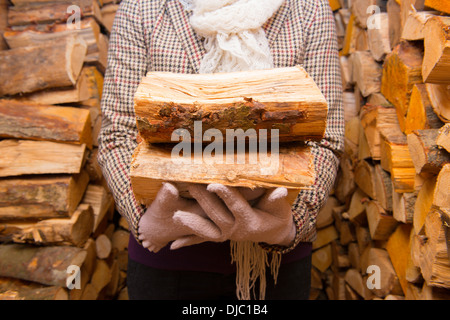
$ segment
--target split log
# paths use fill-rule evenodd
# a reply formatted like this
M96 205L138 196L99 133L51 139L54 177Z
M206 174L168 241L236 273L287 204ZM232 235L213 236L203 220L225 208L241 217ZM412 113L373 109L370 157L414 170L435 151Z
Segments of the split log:
M256 130L267 129L267 139L271 138L272 129L278 129L280 141L292 141L319 140L323 138L326 124L327 110L326 100L312 79L299 65L295 67L239 72L208 74L182 74L162 72L149 72L142 80L135 95L134 105L138 130L142 138L149 142L179 142L172 139L173 130L186 129L192 142L201 142L205 131L212 129L222 134L223 141L227 141L226 129ZM201 127L194 126L197 122Z
M386 2L379 0L362 0L358 1L351 1L351 10L355 17L357 22L362 28L366 29L371 27L371 22L370 20L375 10L376 9L370 10L369 6L375 6L382 11L386 11Z
M93 209L94 219L93 231L96 232L100 224L103 220L114 208L114 200L112 196L104 186L97 185L93 184L89 184L83 197L81 203L90 205Z
M412 229L412 224L399 224L395 230L389 238L387 242L386 249L389 255L390 260L395 271L398 279L400 283L403 293L407 293L407 280L406 276L408 268L414 268L411 258L410 237Z
M8 14L8 24L11 26L17 26L35 24L41 24L60 23L65 22L72 16L73 12L68 11L68 7L72 5L77 5L80 9L80 16L85 17L94 17L99 21L101 21L101 12L97 1L91 0L82 0L72 1L67 1L49 2L47 3L43 2L39 3L25 2L18 6L10 6Z
M415 234L419 234L421 231L427 217L432 207L435 187L436 187L436 177L432 176L424 182L421 188L418 193L414 209L413 223L414 229Z
M433 84L427 83L426 86L430 101L434 111L443 122L450 122L450 86L446 85Z
M60 105L65 104L72 104L81 103L89 98L88 85L87 80L88 82L87 76L83 68L78 77L75 85L71 87L55 88L47 89L34 92L28 94L24 94L19 97L13 97L18 101L26 103L33 103L47 105L51 105L56 104Z
M78 145L45 141L18 140L10 139L0 140L0 149L2 156L0 159L0 177L14 176L30 174L74 174L79 173L84 163L86 151L86 144Z
M405 121L405 134L408 134L415 130L432 129L437 129L442 127L443 123L435 113L431 104L425 84L415 84L412 91Z
M97 237L95 241L96 245L96 249L97 257L100 259L104 259L108 258L111 253L112 248L112 244L110 239L104 234L102 234Z
M392 195L393 203L393 217L398 221L404 223L412 223L414 214L414 208L417 197L417 192L411 193L399 193L393 190L393 197Z
M111 269L105 260L98 259L96 265L96 267L93 274L90 282L95 289L98 295L105 287L106 287L111 280L112 276L112 271Z
M329 244L317 250L315 250L312 254L312 260L311 262L313 266L323 273L324 272L331 266L332 261L331 244Z
M288 188L289 192L288 200L293 203L300 189L310 186L314 181L315 174L312 165L309 148L301 145L291 145L287 148L280 144L279 153L275 156L268 152L268 161L261 161L262 153L259 153L260 160L256 159L257 153L247 151L242 162L236 161L232 152L233 159L227 163L225 156L214 159L214 157L208 160L205 155L193 155L186 158L180 166L182 160L176 156L172 157L172 146L153 145L142 142L136 148L131 165L130 175L132 188L137 201L143 204L149 205L161 186L162 181L170 181L178 183L188 182L197 183L220 183L231 186L250 187L264 187L268 188L282 186Z
M439 129L427 129L425 130L416 130L407 136L408 145L415 169L417 174L426 172L427 173L437 174L446 163L450 163L450 153L443 149L441 149L435 144L439 133Z
M354 46L358 28L356 24L356 19L354 14L352 13L349 18L349 20L346 29L346 33L344 39L343 47L341 51L341 55L347 56L355 52L355 48Z
M71 216L77 208L86 189L89 179L86 172L82 171L79 175L67 176L41 176L22 178L18 178L2 179L0 189L0 220L16 220L57 218Z
M411 10L405 22L401 38L405 40L411 41L422 40L424 39L424 30L425 24L427 20L435 16L436 12L422 11L416 11Z
M397 225L397 221L389 214L383 209L377 201L373 200L368 203L366 207L366 211L369 229L372 240L387 240L392 233L395 229Z
M333 224L329 226L321 229L317 231L317 239L313 242L312 247L313 250L316 250L325 246L329 244L333 241L337 239L338 239L339 236L337 231Z
M342 203L348 203L356 187L354 180L354 174L353 167L351 161L348 157L344 155L341 159L337 179L336 177L335 191L335 195L338 200Z
M401 15L401 8L399 4L396 0L388 0L387 5L388 20L389 28L389 38L391 49L395 48L400 41L402 32Z
M423 49L421 46L407 42L402 42L393 49L393 50L385 59L383 67L383 73L381 83L381 93L396 107L400 128L404 131L404 120L407 113L410 97L414 84L423 82L421 72L423 56Z
M444 166L440 171L437 177L436 184L433 197L433 205L439 207L446 208L450 208L450 162Z
M450 71L450 17L444 17L438 16L429 19L425 24L424 33L424 56L422 68L423 81L429 83L450 83L450 79L449 75Z
M67 269L70 265L81 266L86 256L86 252L81 248L70 246L48 246L43 247L20 244L2 244L0 247L0 276L13 278L36 282L47 285L66 287L66 281L68 274Z
M352 63L351 59L347 56L342 56L338 59L340 59L340 64L342 80L342 87L344 91L352 89L353 81L352 67Z
M389 173L383 169L380 164L375 164L374 168L375 180L375 191L376 199L380 205L384 210L392 212L393 208L393 185Z
M421 12L425 11L424 0L403 0L401 1L397 1L400 3L401 11L401 23L403 30L405 29L408 18L411 14L413 12Z
M355 182L364 193L368 195L372 199L377 199L376 195L375 190L376 192L375 181L375 171L374 166L367 161L363 160L356 165L355 172Z
M69 107L45 106L10 100L0 100L0 137L4 137L24 139L42 140L80 144L85 144L92 149L92 139L90 115L87 110Z
M13 49L21 47L45 45L49 41L65 41L66 38L74 35L78 36L84 40L87 46L87 55L98 51L98 46L97 44L100 32L100 27L94 18L87 17L80 20L79 28L74 28L66 23L50 25L28 25L25 30L15 30L10 28L4 32L3 36L8 44L9 48Z
M345 275L345 280L352 289L360 296L364 299L366 300L370 300L371 299L373 295L369 290L362 276L357 269L348 269Z
M367 217L365 211L365 204L369 199L367 195L358 187L353 194L351 200L348 211L349 220L357 225L363 226L367 224Z
M0 78L0 95L13 95L19 93L27 93L50 88L71 86L75 85L83 64L84 57L87 49L86 43L82 39L75 37L69 37L64 41L50 42L42 46L35 46L19 48L4 51L0 51L0 73L9 76Z
M317 215L316 222L316 227L319 229L327 226L333 223L334 221L332 210L339 205L339 201L333 196L329 196L327 200Z
M375 27L367 29L368 39L368 45L371 53L373 57L376 61L382 61L386 55L390 53L391 49L389 37L389 28L388 13L383 12L372 15L372 18L379 24Z
M352 71L353 73L352 78L358 86L360 90L363 97L368 97L370 94L380 92L381 84L382 68L380 64L374 59L369 51L357 51L352 54Z
M401 295L403 294L399 279L396 274L388 253L385 249L375 248L370 248L368 252L367 259L367 266L374 265L380 267L379 284L379 288L375 287L369 290L377 296L382 298L390 294L397 295Z
M93 222L94 222L92 210L91 206L80 205L70 218L50 219L43 220L35 223L18 222L6 223L0 223L0 238L4 241L12 240L17 243L32 243L50 245L70 245L81 246L85 243L92 232Z
M343 99L344 117L345 124L346 123L351 119L357 116L360 110L360 107L356 105L355 96L354 92L343 92Z
M348 256L346 248L337 241L333 241L331 244L332 261L334 269L340 270L351 267L349 256Z
M368 105L368 104L362 108L360 114L361 124L364 129L364 132L369 146L372 159L377 160L381 160L381 153L380 146L381 140L380 131L383 131L385 127L390 128L398 124L395 108L387 107L376 105Z
M450 262L447 251L448 251L444 228L441 218L441 212L438 210L431 210L429 214L427 215L422 232L418 235L421 240L419 242L420 258L419 260L422 273L425 280L428 285L437 287L450 288Z
M448 2L439 0L425 0L425 6L442 12L445 13L450 14L450 5Z
M101 15L102 23L108 31L109 33L111 32L116 13L119 7L119 4L112 3L110 4L104 5L101 9Z
M440 128L438 136L436 140L436 144L437 146L446 150L449 152L450 152L450 124L446 124L446 125L441 128Z
M57 286L47 286L31 282L10 278L0 278L0 300L68 300L69 296L66 288Z

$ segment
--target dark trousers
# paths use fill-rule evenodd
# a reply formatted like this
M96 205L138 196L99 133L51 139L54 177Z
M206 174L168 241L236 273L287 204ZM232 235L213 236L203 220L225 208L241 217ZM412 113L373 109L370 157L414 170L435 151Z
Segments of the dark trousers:
M236 277L235 273L227 275L209 272L185 271L178 271L164 270L152 268L129 259L127 275L127 283L129 299L132 300L236 300ZM307 300L310 292L311 272L311 257L310 255L300 260L280 265L279 273L276 286L269 269L266 272L266 279L267 283L266 294L266 300Z

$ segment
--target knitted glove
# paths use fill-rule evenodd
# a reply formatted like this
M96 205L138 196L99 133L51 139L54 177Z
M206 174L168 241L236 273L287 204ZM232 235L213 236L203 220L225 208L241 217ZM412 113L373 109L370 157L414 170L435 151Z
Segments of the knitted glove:
M139 222L138 237L142 242L143 247L147 248L151 251L156 253L171 241L188 236L192 235L190 229L177 223L173 220L173 216L176 211L181 210L202 218L206 218L206 214L199 205L196 200L186 199L180 197L178 189L172 184L165 182L159 191L155 199L144 213ZM189 238L189 245L200 243L206 241L194 235Z
M174 220L178 222L180 226L185 226L194 234L209 241L220 242L227 240L262 242L287 246L291 244L295 237L296 230L290 204L286 201L287 188L278 188L267 190L252 208L249 203L237 189L219 184L211 184L207 186L198 184L189 185L189 192L195 198L206 213L209 219L186 211L177 211L174 216ZM177 240L171 245L172 249L190 245L194 238L185 237Z

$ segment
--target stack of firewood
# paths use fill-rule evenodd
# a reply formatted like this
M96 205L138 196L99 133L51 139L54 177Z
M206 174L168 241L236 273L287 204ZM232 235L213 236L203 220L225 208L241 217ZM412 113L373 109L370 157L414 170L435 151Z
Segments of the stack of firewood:
M0 149L2 154L0 164L0 298L9 299L111 299L127 297L126 288L127 248L129 234L128 227L116 212L113 199L107 188L97 161L97 138L101 124L100 104L106 60L109 33L117 4L111 1L84 0L63 2L15 0L11 3L1 0L0 5L0 21L8 23L0 25L2 38L0 56Z
M332 195L318 217L318 239L314 244L311 299L325 298L332 299L450 299L450 123L450 32L450 3L446 1L420 0L351 0L345 1L330 1L335 15L341 53L346 128L345 133L345 151L340 164L341 169Z

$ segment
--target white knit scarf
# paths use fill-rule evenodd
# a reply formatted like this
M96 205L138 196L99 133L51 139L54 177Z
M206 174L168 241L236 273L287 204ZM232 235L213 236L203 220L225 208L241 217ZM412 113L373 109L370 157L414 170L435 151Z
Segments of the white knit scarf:
M193 28L199 35L205 38L204 45L206 52L200 66L200 73L211 73L267 69L273 67L273 61L270 51L269 44L262 26L280 7L284 0L192 0L192 15L190 21Z
M262 27L267 20L272 17L285 0L180 0L186 9L192 12L190 22L193 28L200 36L204 37L204 45L206 52L200 66L199 73L211 73L241 71L273 68L273 60L266 35ZM255 243L249 242L239 242L231 241L231 250L232 262L236 263L237 272L236 277L236 293L238 298L244 300L251 300L251 291L256 298L255 290L259 279L259 299L265 299L266 280L265 275L266 266L269 265L268 253ZM277 277L281 259L281 254L273 253L270 262L271 271L275 281Z

